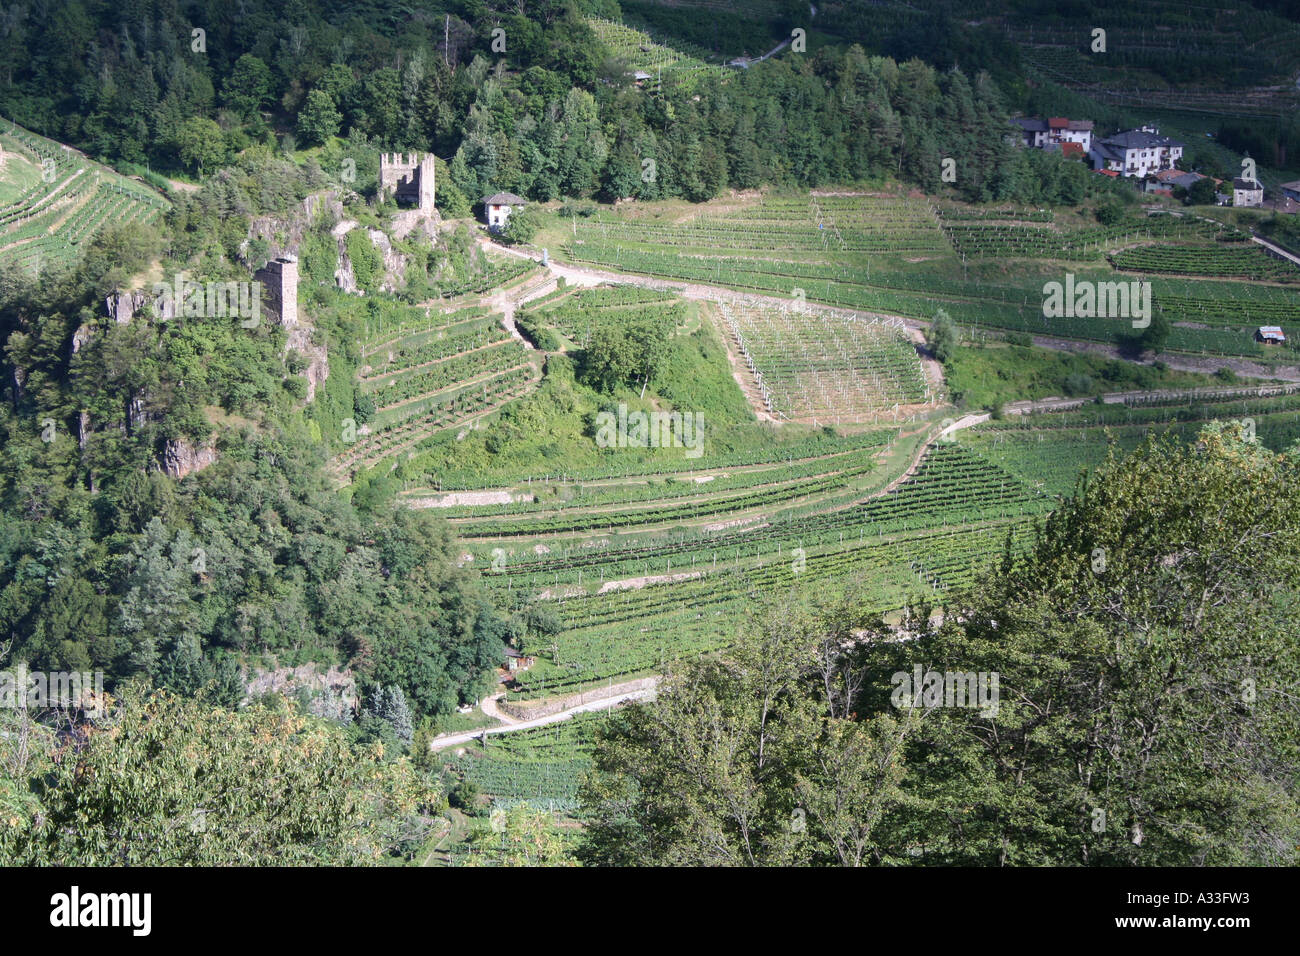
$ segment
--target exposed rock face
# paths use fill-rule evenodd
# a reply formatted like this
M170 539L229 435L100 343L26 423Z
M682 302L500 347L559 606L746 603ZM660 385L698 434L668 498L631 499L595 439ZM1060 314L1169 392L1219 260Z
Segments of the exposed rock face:
M167 320L174 318L176 314L177 302L174 297L163 297L156 299L143 290L116 290L106 298L106 313L119 324L129 324L137 312L147 304L153 305L160 320Z
M401 210L394 215L391 228L392 234L396 239L404 239L415 230L421 231L431 239L436 239L439 231L437 226L441 221L441 217L437 212L425 213L418 210Z
M298 351L307 357L308 364L303 373L307 383L307 402L313 401L317 386L329 377L328 351L311 340L314 327L310 322L300 322L289 330L285 349Z
M267 244L267 257L273 260L298 251L307 232L322 214L331 225L343 216L343 206L335 190L326 190L308 196L287 216L264 216L253 219L249 229L249 239L259 239Z
M395 293L405 282L405 274L407 262L406 256L394 250L387 234L379 229L367 229L368 238L382 256L384 276L379 286L384 292Z
M189 440L181 438L167 441L163 456L163 471L172 478L179 480L216 462L217 454L215 447L209 444L196 447Z
M335 237L337 243L338 265L335 271L334 276L338 288L349 294L358 294L358 289L352 264L347 249L346 236L350 231L358 226L358 222L351 220L343 220L334 226L330 233Z
M366 228L367 237L380 255L383 268L383 275L379 284L381 290L392 293L398 291L405 283L405 275L408 258L394 249L388 235L380 229ZM340 289L351 294L365 294L357 286L354 269L348 252L346 236L360 224L350 220L344 220L336 225L331 233L337 240L339 266L335 272L335 280Z
M93 336L95 331L93 327L88 324L83 324L74 332L71 344L71 354L75 356Z
M279 668L270 671L262 670L245 677L245 688L249 699L254 699L268 693L291 695L301 694L308 699L307 708L313 714L326 719L349 720L357 707L356 681L350 672L332 666L323 675L314 665L303 665L296 668Z

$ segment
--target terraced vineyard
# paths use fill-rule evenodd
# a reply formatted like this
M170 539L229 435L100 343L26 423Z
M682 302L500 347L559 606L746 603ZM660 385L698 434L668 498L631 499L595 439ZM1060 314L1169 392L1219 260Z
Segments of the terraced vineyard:
M92 162L79 153L6 123L9 129L0 131L0 145L7 157L0 174L14 198L0 207L0 263L36 274L46 270L74 263L84 242L106 226L138 222L153 222L168 207L166 201L141 183L134 182Z
M1291 262L1272 258L1258 245L1248 243L1215 246L1181 245L1143 246L1118 252L1109 257L1115 268L1123 271L1198 276L1229 277L1262 281L1291 283L1300 282L1300 268Z
M672 47L657 42L645 33L622 24L592 16L587 21L599 39L613 51L615 57L631 70L649 73L651 78L648 82L657 87L661 83L692 87L706 76L726 77L728 73L722 66L705 62L709 55L701 50L689 49L689 45L678 42Z
M660 321L670 328L676 328L684 318L685 310L681 299L673 294L632 286L602 286L558 291L540 300L529 303L528 310L516 317L523 328L534 322L551 327L579 349L586 346L594 329L607 323L623 327L630 322L652 320Z
M763 308L739 301L718 303L722 321L738 353L742 357L768 412L787 420L810 420L815 423L873 420L885 413L896 413L901 406L926 402L932 397L918 354L901 322L869 320L817 308Z
M474 304L436 314L429 308L409 308L401 318L368 321L369 334L361 349L363 364L359 371L358 390L374 407L373 417L358 428L355 439L333 459L332 468L340 478L359 468L371 467L383 460L409 450L444 429L467 425L530 391L541 377L539 362L502 327L500 314L490 314L482 304Z
M1127 222L1108 227L1098 226L1062 230L1054 225L1051 218L1036 218L1032 225L1021 222L992 222L952 216L950 212L944 212L944 230L957 253L971 259L1007 259L1024 258L1053 259L1074 261L1103 258L1108 247L1160 239L1200 238L1241 241L1248 238L1247 234L1234 228L1195 217L1167 214L1150 215L1137 222Z
M544 699L663 671L673 662L725 648L770 605L847 594L891 620L903 607L944 600L1012 553L1029 547L1037 523L1112 446L1123 453L1166 428L1189 438L1202 420L1251 414L1262 437L1274 445L1300 439L1300 397L1207 391L1167 404L1159 396L985 423L940 441L936 390L901 317L928 319L942 306L961 324L1110 343L1130 323L1106 318L1049 319L1042 314L1043 283L1064 277L1110 281L1122 278L1106 258L1195 249L1236 256L1244 236L1215 222L1168 214L1103 228L1045 210L932 204L916 197L861 194L737 197L685 211L677 204L632 204L563 223L565 256L579 262L717 289L676 292L629 284L558 288L515 312L524 333L551 336L548 360L569 362L601 326L623 327L647 315L711 323L735 361L728 370L772 433L794 436L785 453L752 445L701 460L588 457L558 474L426 470L397 500L411 506L437 508L461 543L461 564L476 569L495 604L510 611L548 610L555 629L526 630L516 642L536 663L510 677L510 698ZM1187 351L1265 357L1249 336L1255 325L1291 323L1298 293L1282 283L1240 282L1225 257L1201 273L1152 277L1153 308L1175 323L1169 343ZM587 757L585 731L575 726L523 731L466 747L450 768L497 801L570 809ZM488 353L509 347L482 312L465 311L434 333L409 319L376 334L362 382L384 415L424 401L419 380L454 376L460 344Z
M803 197L769 196L750 206L720 214L703 213L682 221L607 215L593 217L574 224L574 245L587 242L599 244L630 242L707 250L754 251L945 253L948 249L929 203L892 196L871 197L868 203L857 197L810 194Z
M950 443L933 447L913 477L885 494L846 496L770 510L746 522L684 526L626 537L549 537L544 526L534 528L535 537L482 539L469 543L477 558L497 560L483 580L506 605L551 600L565 625L561 633L526 649L540 658L535 667L517 676L523 694L547 693L662 667L665 661L724 645L760 594L773 595L793 586L859 587L882 609L899 606L914 596L937 593L965 581L1004 546L1007 534L1023 536L1025 518L1050 506L1051 501L1002 470ZM838 463L851 471L852 460Z
M1263 287L1225 292L1225 287L1242 283L1203 281L1216 277L1286 278L1291 267L1238 246L1246 234L1220 223L1186 215L1157 214L1111 226L1063 227L1051 211L933 205L926 199L862 193L838 196L768 197L738 209L730 202L685 218L639 208L610 213L572 226L563 248L568 259L622 271L789 298L801 290L806 301L928 321L941 306L963 325L1110 343L1129 331L1128 323L1106 318L1046 318L1042 313L1044 282L1061 280L1066 270L1095 281L1113 281L1118 274L1106 261L1149 268L1152 256L1174 265L1182 247L1197 247L1195 272L1187 268L1187 279L1153 279L1153 309L1174 324L1166 345L1170 350L1261 358L1268 355L1252 338L1257 324L1286 324L1295 314L1293 292Z
M506 807L524 803L539 809L570 810L576 806L577 789L582 775L591 765L590 752L594 729L607 716L600 712L577 715L565 721L505 735L488 737L486 746L476 743L467 746L464 753L449 763L449 768L493 798L495 804Z
M1049 25L1008 15L1003 25L1009 40L1019 45L1022 58L1035 78L1057 82L1100 103L1148 111L1155 109L1241 117L1289 115L1295 111L1296 97L1292 83L1296 70L1300 28L1291 20L1257 8L1198 7L1166 2L1149 3L1140 10L1124 4L1105 2L1091 6L1086 16L1063 12L1058 22ZM1091 24L1105 22L1109 45L1105 58L1090 53ZM1219 78L1229 84L1169 83L1170 69L1191 71L1193 75Z

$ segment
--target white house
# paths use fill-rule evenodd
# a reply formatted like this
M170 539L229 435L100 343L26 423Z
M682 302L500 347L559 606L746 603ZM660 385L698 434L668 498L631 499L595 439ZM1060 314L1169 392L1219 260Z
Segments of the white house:
M1185 144L1161 135L1155 127L1147 126L1137 130L1125 131L1097 141L1091 151L1094 169L1115 172L1127 177L1143 177L1161 170L1172 169L1182 156Z
M1011 122L1020 130L1022 145L1042 149L1060 148L1064 155L1080 154L1086 155L1091 151L1094 123L1088 120L1073 120L1058 117L1043 119L1035 117L1016 119ZM1066 148L1064 144L1075 144L1075 148Z
M513 207L521 207L526 205L526 200L512 193L506 192L500 192L482 199L487 223L491 232L498 232L506 226Z
M1258 207L1263 204L1263 188L1257 181L1239 178L1234 178L1233 183L1233 206Z

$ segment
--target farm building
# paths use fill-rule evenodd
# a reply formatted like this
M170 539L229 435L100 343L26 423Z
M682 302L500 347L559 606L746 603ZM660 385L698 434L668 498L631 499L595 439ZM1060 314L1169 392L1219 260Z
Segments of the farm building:
M1284 344L1286 340L1285 334L1281 328L1277 326L1262 326L1257 329L1255 336L1256 340L1268 345L1277 345Z
M506 192L500 192L482 199L487 225L491 231L498 232L505 227L508 221L512 208L526 206L526 200L512 193Z
M1255 180L1236 178L1233 181L1233 205L1241 207L1260 207L1263 202L1263 187Z
M1288 199L1295 202L1300 202L1300 180L1286 183L1280 185L1279 189L1283 196Z
M1182 155L1185 144L1159 134L1157 127L1145 126L1136 130L1125 131L1097 141L1091 151L1094 169L1114 171L1127 177L1134 176L1144 177L1159 170L1173 169Z

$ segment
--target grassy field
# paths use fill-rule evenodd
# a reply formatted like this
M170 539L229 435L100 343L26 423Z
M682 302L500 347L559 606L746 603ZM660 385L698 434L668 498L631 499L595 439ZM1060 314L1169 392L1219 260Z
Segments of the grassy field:
M946 379L953 399L973 408L995 408L1007 402L1052 397L1098 396L1106 392L1206 387L1219 383L1212 376L1132 363L1087 353L1057 352L1042 348L992 343L984 345L960 347L946 371Z

